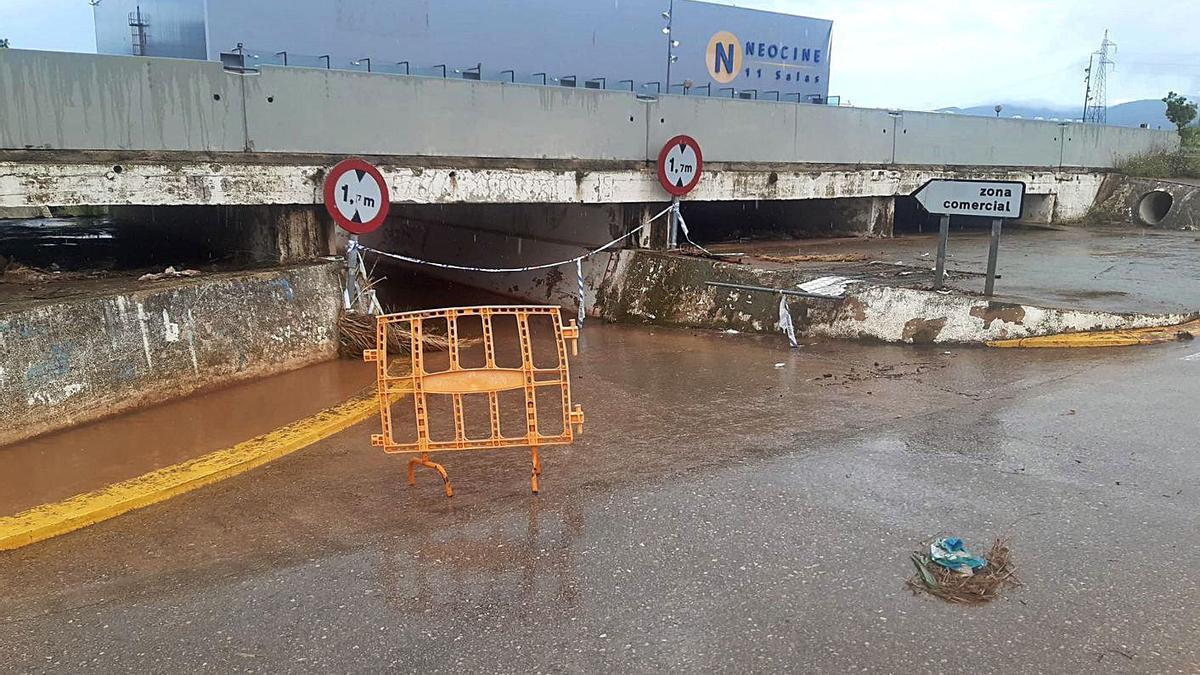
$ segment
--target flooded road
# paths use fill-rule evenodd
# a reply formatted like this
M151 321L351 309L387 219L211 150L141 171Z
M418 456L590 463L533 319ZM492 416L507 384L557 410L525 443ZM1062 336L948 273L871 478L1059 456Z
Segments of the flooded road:
M179 399L0 448L0 515L9 515L42 503L64 499L242 442L339 403L373 383L374 373L370 365L348 360L338 360Z
M456 486L453 500L428 473L406 486L403 461L369 446L378 422L368 422L252 472L98 525L0 556L0 649L16 671L193 669L200 662L215 670L371 670L503 672L786 671L1195 671L1200 663L1200 573L1186 562L1200 555L1194 409L1200 394L1200 359L1189 343L1134 349L1023 352L818 343L790 352L781 338L588 324L572 367L575 398L588 413L584 434L574 445L545 450L540 495L530 496L528 454L518 450L439 454ZM909 553L933 536L951 532L982 548L993 536L1009 535L1022 585L986 607L962 608L908 593Z

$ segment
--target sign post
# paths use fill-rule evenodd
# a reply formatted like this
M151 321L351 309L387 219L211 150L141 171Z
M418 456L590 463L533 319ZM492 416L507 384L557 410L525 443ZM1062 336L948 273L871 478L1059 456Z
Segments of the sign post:
M1019 219L1022 213L1025 183L1017 181L995 181L935 179L929 181L911 195L929 212L941 216L934 288L941 289L944 283L946 250L948 241L950 217L954 215L988 217L992 219L985 293L989 298L993 294L999 244L1003 219Z
M376 167L360 159L348 159L340 162L332 168L326 176L324 186L324 202L328 212L338 226L350 233L347 255L347 273L344 303L347 309L353 309L358 294L356 281L359 266L357 245L358 235L373 232L382 224L387 215L390 203L387 184Z
M680 197L691 191L698 183L702 173L703 161L701 149L697 141L688 135L677 135L666 142L660 151L657 162L657 171L660 184L673 197L672 201L671 222L668 235L668 248L673 249L678 247L678 233L682 219L679 211Z
M985 282L985 296L991 297L993 292L1002 222L1001 218L992 219L986 281Z
M934 290L941 290L944 282L945 268L950 220L950 215L942 215L940 218L939 233L934 286Z

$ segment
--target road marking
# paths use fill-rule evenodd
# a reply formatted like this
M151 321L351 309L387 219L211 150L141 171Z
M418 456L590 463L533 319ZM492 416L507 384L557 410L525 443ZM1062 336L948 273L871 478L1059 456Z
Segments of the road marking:
M1012 348L1091 348L1157 344L1181 340L1181 334L1200 335L1200 318L1187 323L1163 327L1087 332L1067 333L1036 337L990 341L986 343L989 347Z
M377 397L373 388L343 403L245 442L94 491L74 496L63 501L38 506L12 516L0 517L0 550L10 550L72 531L216 482L234 476L301 449L346 429L376 414L379 409Z
M1200 361L1200 352L1186 356L1181 359L1187 361Z

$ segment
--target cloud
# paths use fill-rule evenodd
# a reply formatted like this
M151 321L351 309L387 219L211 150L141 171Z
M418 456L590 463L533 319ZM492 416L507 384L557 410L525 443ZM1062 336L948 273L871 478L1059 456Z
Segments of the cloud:
M1106 27L1117 44L1115 69L1107 75L1108 102L1162 97L1168 89L1200 93L1200 56L1193 38L1178 23L1196 15L1195 0L1172 0L1137 3L1126 0L996 0L992 2L963 2L959 0L745 0L729 4L833 19L830 90L857 105L925 109L954 105L968 105L1040 100L1066 106L1082 105L1085 69L1089 54L1098 48Z
M1160 98L1169 90L1200 95L1200 46L1195 41L1196 0L991 0L710 0L721 3L832 19L835 23L831 56L831 92L859 106L914 109L1037 101L1066 106L1082 106L1084 69L1107 28L1117 45L1115 69L1108 74L1107 96L1109 104L1143 98ZM95 52L93 11L85 0L0 0L0 37L9 37L16 48Z

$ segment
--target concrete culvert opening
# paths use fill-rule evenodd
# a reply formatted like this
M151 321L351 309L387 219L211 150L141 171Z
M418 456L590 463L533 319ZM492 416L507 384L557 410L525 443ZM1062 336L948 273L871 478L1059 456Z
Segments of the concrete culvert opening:
M1142 196L1137 205L1137 214L1140 221L1148 225L1156 225L1162 222L1169 213L1173 203L1173 197L1167 192L1160 190L1155 190Z

